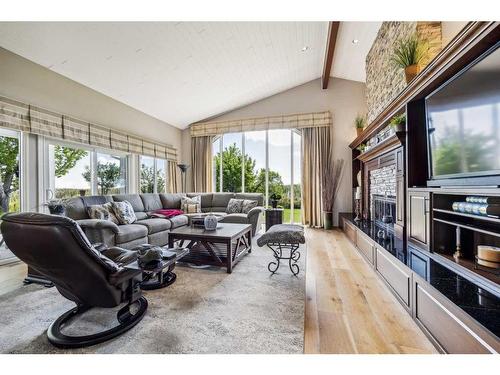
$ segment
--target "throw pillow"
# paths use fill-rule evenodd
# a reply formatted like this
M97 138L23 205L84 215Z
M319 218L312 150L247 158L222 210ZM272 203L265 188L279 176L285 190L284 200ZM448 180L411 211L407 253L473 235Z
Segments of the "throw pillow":
M120 223L115 215L112 207L111 202L100 205L90 205L87 209L88 214L91 219L97 219L110 221L116 224Z
M247 199L243 200L242 209L242 213L248 214L250 210L258 205L258 201L252 200L245 200Z
M181 200L181 210L185 213L191 214L194 213L200 213L201 211L201 196L196 196L191 198L187 197L182 197Z
M231 198L228 203L227 207L226 208L226 213L228 214L237 213L241 213L242 211L243 202L244 200L243 199L239 199Z
M126 200L119 202L111 202L114 212L120 224L131 224L135 222L137 218L133 209L132 205L127 201Z

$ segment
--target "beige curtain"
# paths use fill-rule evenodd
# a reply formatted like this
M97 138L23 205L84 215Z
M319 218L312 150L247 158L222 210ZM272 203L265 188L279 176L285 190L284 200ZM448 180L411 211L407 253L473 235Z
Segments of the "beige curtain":
M213 140L212 136L205 136L203 137L195 137L191 138L191 158L192 170L193 192L212 192L212 144Z
M321 177L324 164L329 154L331 146L331 134L330 127L320 127L316 128L308 128L302 129L302 222L306 225L313 227L323 227L321 181Z
M171 193L178 193L179 191L179 183L178 172L177 163L173 161L169 160L168 161L168 192Z

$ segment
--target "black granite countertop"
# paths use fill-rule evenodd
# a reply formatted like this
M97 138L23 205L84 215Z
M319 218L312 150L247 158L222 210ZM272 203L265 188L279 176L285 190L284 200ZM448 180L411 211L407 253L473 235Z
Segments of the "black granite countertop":
M500 297L488 291L451 269L427 252L421 251L422 253L426 253L430 263L430 269L428 281L430 285L440 292L478 322L498 337L500 337ZM377 236L377 233L384 228L368 220L354 221L352 214L341 214L364 233L403 263L409 267L408 260L407 250L402 240L396 237L386 230L387 239L382 239Z

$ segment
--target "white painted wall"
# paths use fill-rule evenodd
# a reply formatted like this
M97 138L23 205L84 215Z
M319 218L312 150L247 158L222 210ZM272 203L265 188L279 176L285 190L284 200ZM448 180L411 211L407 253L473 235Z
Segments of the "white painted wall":
M173 145L179 149L181 141L181 130L89 88L28 60L5 49L0 48L0 95L38 106L87 121L92 122L141 136L152 140Z
M210 120L225 120L308 112L330 110L333 118L333 149L335 158L342 158L346 160L346 164L334 211L335 223L337 223L337 212L351 211L351 202L352 196L351 185L351 151L347 145L357 136L354 125L354 119L358 113L362 114L366 113L365 87L363 83L330 77L329 89L325 90L321 89L320 79L314 80L257 102L224 114ZM189 130L184 130L183 137L182 159L190 164L190 139ZM188 186L191 186L191 175L188 174Z

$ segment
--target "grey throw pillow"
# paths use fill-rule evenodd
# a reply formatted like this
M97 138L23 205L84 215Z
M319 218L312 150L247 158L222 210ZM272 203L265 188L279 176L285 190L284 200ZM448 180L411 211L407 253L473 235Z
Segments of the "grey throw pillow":
M196 196L191 198L187 197L182 197L181 200L181 210L185 213L191 214L194 213L200 213L201 211L201 196Z
M242 204L242 213L248 214L250 210L258 205L258 201L253 200L249 200L245 199Z
M97 219L110 221L116 224L120 223L118 219L115 215L112 207L111 202L109 202L101 205L90 205L87 209L88 214L90 219Z
M243 199L239 199L231 198L228 203L227 207L226 208L226 213L228 214L237 213L241 213L242 211L243 202L244 200Z
M134 211L132 205L127 200L119 202L111 202L114 212L120 224L130 224L134 223L137 219Z

